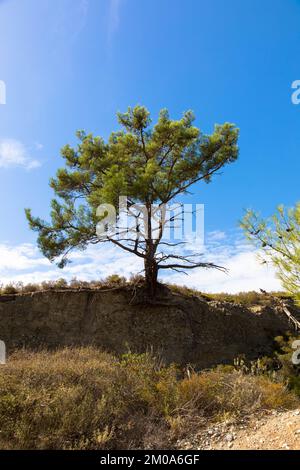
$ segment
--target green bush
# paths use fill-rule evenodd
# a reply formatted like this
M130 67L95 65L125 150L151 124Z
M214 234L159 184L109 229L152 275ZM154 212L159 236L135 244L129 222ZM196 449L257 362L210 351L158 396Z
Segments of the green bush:
M127 282L125 277L121 276L120 276L117 274L112 274L106 278L105 283L106 283L110 285L117 286L122 286L126 285Z
M292 360L292 356L295 351L292 347L293 342L299 338L295 337L291 335L287 335L286 337L280 336L275 339L277 344L278 350L276 353L276 358L279 364L278 370L277 374L280 380L288 385L288 388L298 395L300 398L300 365L293 364Z

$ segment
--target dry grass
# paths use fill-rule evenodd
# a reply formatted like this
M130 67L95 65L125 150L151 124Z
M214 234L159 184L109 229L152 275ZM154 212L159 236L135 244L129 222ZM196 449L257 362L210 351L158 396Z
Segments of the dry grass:
M267 378L262 376L257 376L245 375L240 372L233 369L230 371L223 371L222 368L217 369L200 374L194 374L191 378L182 380L178 385L180 401L184 403L190 403L194 409L208 417L222 415L234 415L249 414L264 409L292 408L298 404L298 400L293 394L289 393L281 383L274 383Z
M233 417L242 414L247 414L267 408L290 408L299 406L298 399L281 384L271 382L268 378L245 375L230 368L220 368L182 378L174 366L164 367L149 354L137 355L130 354L117 358L92 348L77 348L57 351L32 353L21 350L13 354L6 365L0 367L0 420L1 424L0 449L66 449L165 448L172 445L172 441L182 435L191 423L222 419L224 415Z
M201 297L208 301L213 301L228 302L236 304L240 304L245 306L262 305L268 305L271 301L269 297L262 293L256 291L242 292L234 294L222 293L203 293L200 291L185 286L181 286L170 284L167 286L174 292L187 296L192 296ZM291 296L289 294L282 292L271 292L270 294L274 297L278 297L282 298L291 299Z
M145 283L142 275L133 276L128 280L124 277L114 274L104 279L93 281L82 281L75 278L68 282L63 278L53 281L45 281L39 284L37 283L23 284L22 282L12 283L5 285L0 285L0 295L15 294L25 294L39 291L60 290L103 289L121 287L141 286ZM245 292L241 292L236 294L220 293L212 294L206 293L184 286L165 284L171 291L188 297L194 296L203 298L209 301L218 301L244 305L244 306L263 305L269 305L272 300L263 294L255 291ZM289 299L292 297L288 294L283 292L271 292L272 296Z

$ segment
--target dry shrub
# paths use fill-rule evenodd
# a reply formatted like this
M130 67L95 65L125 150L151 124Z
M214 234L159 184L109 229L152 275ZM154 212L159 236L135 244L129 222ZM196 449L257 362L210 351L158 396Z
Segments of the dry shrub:
M91 287L91 283L87 281L83 281L79 280L75 277L76 278L72 278L69 284L69 287L72 289L84 289L89 288Z
M111 274L113 275L109 275L104 282L110 286L124 286L128 283L127 282L126 278L117 274Z
M203 298L208 301L212 301L229 302L235 304L240 304L246 307L249 307L255 305L268 305L273 302L269 297L262 293L254 291L235 293L237 294L219 293L203 293L196 289L190 288L186 286L182 286L170 284L167 284L171 291L189 297L194 296ZM292 297L288 294L283 292L273 292L269 293L274 297L284 298L288 300Z
M144 285L145 281L144 276L137 274L130 277L129 281L124 277L117 274L112 274L105 279L101 279L89 281L84 281L73 278L69 282L63 278L55 280L44 281L40 284L36 283L23 284L22 282L10 283L7 285L0 285L0 294L6 294L29 293L39 291L77 289L97 289L123 287L140 287ZM187 297L191 297L195 296L210 301L230 302L236 304L241 304L247 307L255 305L269 305L273 301L263 294L255 291L243 292L235 294L219 293L214 294L208 293L202 293L195 289L184 286L165 284L173 292ZM282 292L273 292L271 296L276 297L290 299L289 295Z
M220 419L225 415L236 416L267 408L289 408L299 405L298 399L281 384L272 382L266 377L245 375L230 368L220 368L198 374L194 373L188 378L180 378L175 366L164 367L159 361L149 354L136 355L131 353L119 358L92 348L68 348L54 352L28 352L22 349L9 357L8 364L0 367L0 449L95 449L166 448L187 429L187 424Z
M11 283L6 285L2 287L1 288L1 294L5 294L9 295L18 293L18 287L15 285Z
M217 369L194 375L181 381L178 386L179 390L179 401L183 409L192 409L208 417L227 415L237 416L242 414L247 415L259 410L266 409L284 409L296 407L298 403L297 398L285 388L284 384L271 382L268 378L261 376L255 376L245 375L238 371L234 370L221 370L224 368L217 368Z
M41 288L42 287L38 284L37 284L30 283L23 286L22 287L21 292L24 293L30 293L39 291Z
M33 283L23 284L22 282L10 283L6 285L0 285L0 294L22 294L35 292L39 291L60 290L75 289L79 290L83 289L98 289L107 288L124 287L128 285L126 278L117 274L113 274L104 279L89 281L83 281L73 277L69 282L63 278L52 280L46 280L40 283Z
M119 360L110 355L91 348L69 348L60 351L32 353L24 351L18 351L9 358L8 364L0 368L0 419L1 425L0 448L37 449L92 449L137 446L142 446L142 440L152 422L163 415L169 395L166 391L169 383L176 384L174 368L162 368L147 354L139 356L130 354Z

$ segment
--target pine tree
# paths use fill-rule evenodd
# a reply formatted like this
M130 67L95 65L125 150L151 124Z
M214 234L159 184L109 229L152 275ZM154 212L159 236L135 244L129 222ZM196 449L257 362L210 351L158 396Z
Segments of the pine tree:
M157 124L152 128L149 112L145 107L137 106L117 116L122 129L112 133L107 142L83 131L77 131L78 145L74 148L68 145L62 148L61 154L65 161L65 167L58 170L56 178L51 179L50 184L58 197L52 201L51 223L32 216L30 209L26 209L26 215L31 228L38 232L38 244L44 255L52 261L57 260L60 267L64 267L68 260L69 253L74 249L85 249L88 245L109 242L141 258L144 263L146 282L150 290L154 293L159 269L185 270L200 267L218 267L211 263L205 263L183 256L161 252L163 234L166 223L163 207L188 190L194 184L201 181L208 184L216 172L237 159L238 153L238 129L232 124L216 125L212 135L206 135L193 125L194 117L191 111L185 112L180 120L171 120L167 110L161 110ZM128 204L143 204L146 210L144 223L146 234L137 226L136 234L123 240L120 227L115 235L110 234L109 223L106 227L105 237L98 237L95 228L100 219L97 215L97 208L101 203L110 204L117 208L119 196L127 196ZM154 204L158 208L156 215L160 212L159 225L154 235L152 226L153 220L151 209Z

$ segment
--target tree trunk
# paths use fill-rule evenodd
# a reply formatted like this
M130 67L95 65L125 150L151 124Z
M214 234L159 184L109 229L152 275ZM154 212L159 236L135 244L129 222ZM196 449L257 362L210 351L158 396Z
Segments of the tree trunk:
M150 201L146 205L147 209L146 220L146 257L144 261L145 275L146 287L149 295L152 299L155 296L157 284L158 270L158 266L155 257L156 247L153 242L152 223L152 206Z
M155 296L157 284L158 270L157 262L153 259L146 259L145 262L145 276L146 286L149 294L153 297Z

